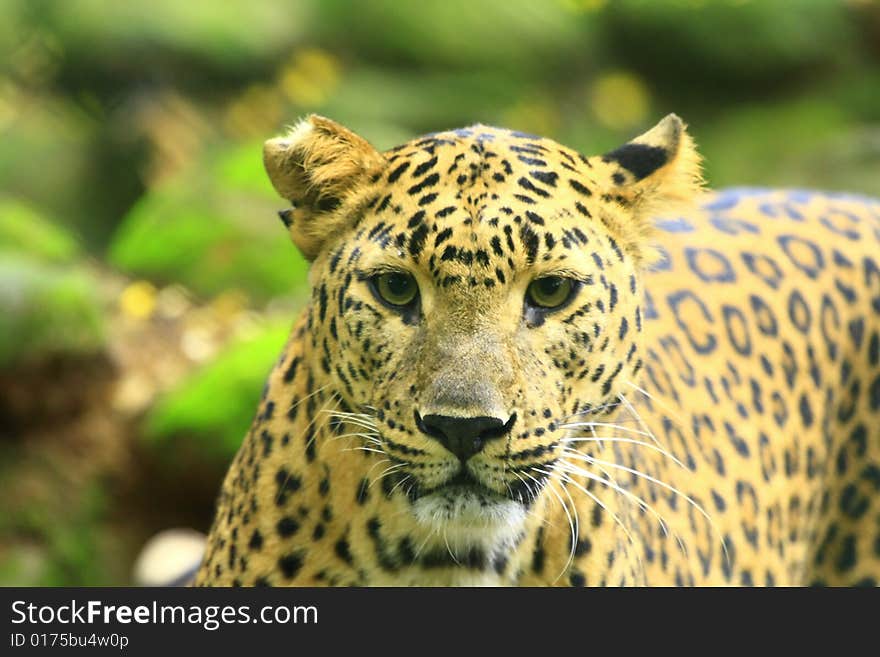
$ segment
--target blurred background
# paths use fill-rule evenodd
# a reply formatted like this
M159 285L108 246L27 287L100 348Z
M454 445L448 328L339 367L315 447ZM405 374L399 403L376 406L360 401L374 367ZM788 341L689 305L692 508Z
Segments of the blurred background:
M250 422L263 382L307 293L304 265L274 214L286 204L274 194L261 168L261 142L309 112L325 113L385 149L423 132L484 122L551 136L588 154L605 152L674 110L688 121L705 157L711 186L746 185L814 187L880 195L880 2L823 0L492 0L364 1L146 0L0 0L0 585L118 585L132 582L132 562L147 538L167 526L208 530L220 480Z

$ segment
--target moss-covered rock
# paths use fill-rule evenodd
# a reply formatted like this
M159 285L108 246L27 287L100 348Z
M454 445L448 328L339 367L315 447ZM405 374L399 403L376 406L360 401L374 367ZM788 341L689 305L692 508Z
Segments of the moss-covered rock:
M0 367L20 361L56 353L96 351L104 343L104 327L97 281L90 271L84 267L49 264L23 255L0 251L0 307L4 308L0 316Z

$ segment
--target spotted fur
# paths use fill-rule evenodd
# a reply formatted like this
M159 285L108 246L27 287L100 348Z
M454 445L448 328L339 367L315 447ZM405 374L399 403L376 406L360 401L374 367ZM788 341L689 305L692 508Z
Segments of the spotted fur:
M312 298L270 376L257 416L225 480L198 585L872 585L880 579L880 201L839 194L742 188L700 196L698 157L681 121L672 115L641 137L603 156L585 157L548 139L480 125L422 137L382 154L345 128L315 116L265 147L266 168L277 190L293 204L281 216L311 265ZM462 462L419 421L429 415L502 418L504 433L474 444L474 455ZM419 304L405 311L386 306L370 289L371 276L391 270L411 273L419 284ZM530 281L554 273L577 281L577 292L566 306L540 313L523 302Z

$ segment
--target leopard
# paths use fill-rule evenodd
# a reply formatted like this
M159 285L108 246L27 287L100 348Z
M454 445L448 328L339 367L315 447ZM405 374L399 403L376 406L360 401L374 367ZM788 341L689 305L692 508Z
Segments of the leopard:
M352 130L314 114L263 146L264 167L276 192L291 204L278 215L309 266L310 296L267 380L255 417L225 477L195 586L871 586L880 582L880 201L853 193L748 187L708 190L694 139L682 119L672 113L641 135L604 154L588 156L545 137L481 124L426 135L381 152Z

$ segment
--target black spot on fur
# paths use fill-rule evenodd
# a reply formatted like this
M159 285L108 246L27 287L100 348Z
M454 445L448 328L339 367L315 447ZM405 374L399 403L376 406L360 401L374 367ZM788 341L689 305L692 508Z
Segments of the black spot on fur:
M556 181L558 178L558 174L554 172L550 172L540 171L535 170L530 172L530 176L543 183L549 186L554 187L556 186Z
M405 161L397 167L389 174L388 179L388 183L393 183L397 181L399 177L403 174L410 165L410 161Z
M661 148L643 144L629 143L603 156L603 160L607 162L615 161L622 167L632 173L637 181L646 177L664 165L668 159L667 152Z
M278 521L276 528L279 535L283 538L291 536L299 530L300 525L293 517L285 516Z
M418 178L424 174L436 165L438 160L437 156L435 156L430 159L416 167L412 173L413 178Z
M439 181L440 177L438 173L433 173L423 179L418 183L407 190L407 194L413 195L417 194L429 187L436 185Z
M449 226L436 235L434 243L435 247L439 246L443 242L453 236L453 230Z
M531 264L536 260L540 241L538 236L528 225L523 225L520 229L520 237L525 249L528 263Z
M411 235L408 248L411 256L416 259L422 251L428 234L428 227L426 224L422 223Z
M301 482L300 478L292 474L285 468L281 467L276 473L275 480L277 485L276 504L279 506L286 504L288 495L294 493L299 490L301 486Z
M569 183L572 188L579 193L587 197L592 196L592 192L586 187L578 181L570 178Z
M344 538L337 541L334 547L334 551L339 558L347 564L351 565L353 563L353 559L348 541Z
M846 572L850 570L855 566L856 560L856 543L854 534L848 534L843 540L835 565L837 572Z
M283 574L287 579L291 579L296 576L302 567L303 563L302 555L298 553L290 553L279 558L278 565Z

